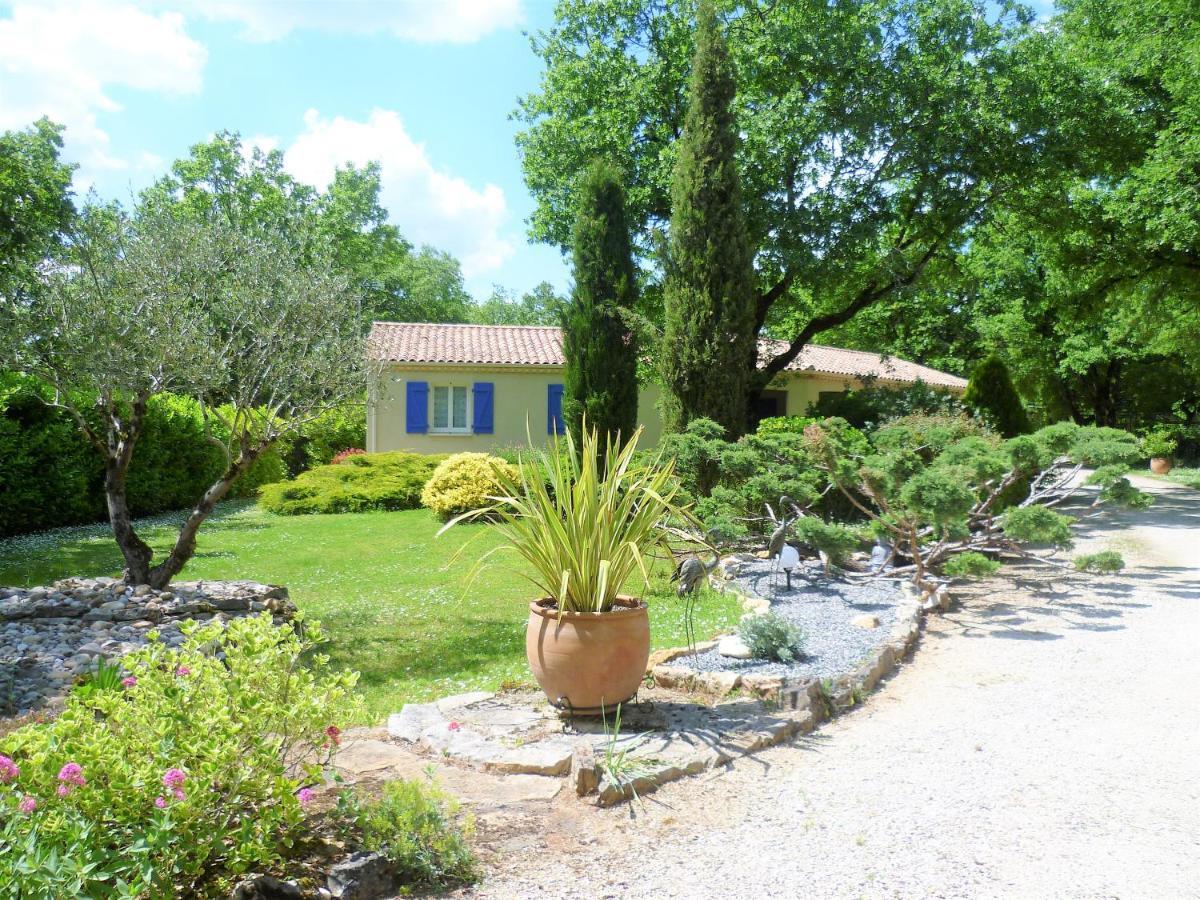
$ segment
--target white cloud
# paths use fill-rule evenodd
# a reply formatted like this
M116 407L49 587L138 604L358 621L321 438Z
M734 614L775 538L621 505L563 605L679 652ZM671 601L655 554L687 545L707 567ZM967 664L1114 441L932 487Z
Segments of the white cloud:
M296 177L322 189L330 183L337 167L348 162L361 166L376 160L381 166L382 202L407 239L417 244L428 244L454 253L462 262L464 275L469 279L497 270L513 252L513 245L500 234L509 212L503 190L491 183L477 190L461 178L434 167L423 145L414 141L406 131L399 115L392 110L374 109L365 122L340 117L324 118L314 109L304 115L305 130L285 151L285 166Z
M339 0L335 2L284 0L155 0L159 6L186 10L214 21L228 21L243 25L242 36L249 40L266 41L277 40L296 30L310 30L364 34L384 32L406 40L430 43L471 43L497 29L514 27L522 21L521 0Z
M151 14L132 5L88 1L79 3L15 3L10 17L0 20L0 129L21 128L44 115L67 126L67 144L71 154L82 164L84 182L91 171L127 168L130 164L109 154L109 135L98 125L97 114L122 109L109 93L115 87L170 93L193 93L199 91L208 51L185 33L183 16L170 12Z

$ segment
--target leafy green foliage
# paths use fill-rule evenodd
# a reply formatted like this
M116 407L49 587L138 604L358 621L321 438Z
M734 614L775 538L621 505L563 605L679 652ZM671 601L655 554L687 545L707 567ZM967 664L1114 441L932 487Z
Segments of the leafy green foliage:
M540 596L553 598L562 612L609 612L622 589L637 573L647 580L653 556L670 557L671 543L663 524L670 519L685 527L699 524L681 504L681 491L671 460L661 453L649 459L635 459L640 428L622 445L609 437L602 445L595 431L585 433L583 444L577 447L569 431L556 445L566 444L566 453L557 446L534 454L539 464L519 466L511 476L501 470L501 499L451 520L442 531L462 522L483 518L494 520L493 527L526 565L523 575L536 586Z
M142 194L142 203L202 221L217 213L240 230L282 235L305 247L332 246L334 268L362 293L364 319L466 322L473 303L464 285L458 260L429 246L415 250L388 220L387 210L380 205L381 173L378 163L340 166L324 192L294 178L285 168L282 151L246 147L237 132L221 131L206 142L193 145L189 156L176 161L167 175Z
M969 551L951 557L940 567L943 574L950 577L963 578L981 578L988 577L996 573L1001 567L1000 562L975 551Z
M1141 451L1144 456L1152 458L1170 458L1178 446L1178 441L1169 430L1159 428L1147 432L1141 439Z
M1031 430L1030 422L1020 398L1013 385L1006 366L998 356L993 355L976 364L961 402L982 418L1003 437L1008 438L1027 433Z
M850 554L863 543L863 535L859 530L843 524L827 522L814 516L803 516L793 525L793 532L800 541L826 554L830 564L836 566L842 566Z
M563 319L563 344L565 359L563 416L576 441L581 443L584 428L596 428L600 435L631 435L637 427L638 385L638 346L624 317L637 306L637 286L623 191L615 170L598 163L586 172L580 195L580 207L575 226L573 251L574 289Z
M560 326L567 301L557 294L550 282L541 282L518 298L512 290L497 286L486 300L474 305L469 314L469 321L477 324L490 325L547 326Z
M1125 564L1121 555L1115 551L1102 551L1097 553L1080 555L1074 559L1075 568L1079 571L1096 574L1114 574L1122 570Z
M724 429L709 419L694 419L683 432L664 436L662 452L674 460L680 480L688 495L696 500L695 512L707 529L723 540L747 535L753 524L750 520L762 519L765 503L777 508L781 496L787 495L803 507L817 500L822 481L806 449L801 432L771 428L730 442L724 439Z
M769 612L762 615L751 615L744 618L739 626L739 636L750 650L754 658L785 663L789 663L799 658L802 654L805 637L803 630L777 613Z
M48 405L53 393L36 379L9 375L0 385L0 457L6 462L0 469L0 492L6 499L0 506L0 535L19 534L58 526L102 520L105 515L103 463L67 411ZM222 474L226 464L221 451L207 439L206 428L220 439L227 436L220 422L205 421L200 405L190 398L163 394L147 402L143 436L132 459L128 477L128 503L134 515L148 515L189 506ZM261 485L282 479L285 474L280 452L274 449L261 454L232 489L233 496L252 496ZM79 406L88 407L92 404L81 400Z
M448 519L493 503L498 496L502 496L506 485L511 483L517 476L517 468L498 457L483 453L465 452L449 456L440 462L427 481L420 495L421 504L444 519Z
M260 491L259 503L265 510L282 515L359 512L370 510L393 510L418 508L421 504L421 493L436 468L445 457L394 451L383 453L353 455L337 465L321 466L302 473L294 479L264 486Z
M299 433L287 445L285 455L289 474L295 475L311 467L329 464L338 453L351 448L363 448L366 444L366 412L365 403L352 401L324 411L303 426Z
M190 627L179 650L155 642L125 657L122 664L129 675L120 689L72 693L61 715L50 722L23 727L3 738L3 751L20 769L19 777L0 787L0 888L31 898L168 896L191 893L204 879L237 874L276 863L302 831L304 816L298 788L321 781L321 766L333 754L338 732L329 728L355 715L354 674L331 674L326 657L311 652L322 633L310 625L304 638L288 627L278 628L265 616Z
M721 424L731 436L739 436L746 428L748 390L756 362L753 254L746 229L736 156L740 138L732 106L736 89L728 52L710 0L700 0L696 23L696 44L685 114L672 183L669 257L663 289L665 320L659 363L664 391L664 414L668 430L681 430L695 418L709 418Z
M339 795L336 817L347 839L369 851L378 852L391 864L396 878L407 887L440 888L473 883L480 878L480 870L468 844L474 824L469 818L460 824L457 803L433 783L400 779L386 781L378 798L364 800L348 789Z
M840 417L859 429L871 431L891 420L917 414L930 415L956 415L963 411L962 404L956 396L947 391L918 382L905 386L879 386L869 384L860 388L848 388L842 392L827 392L809 407L810 416L821 418Z
M749 243L756 259L752 296L756 318L794 354L816 335L878 308L888 335L906 330L913 291L940 268L939 257L958 245L965 226L986 216L990 204L1040 175L1075 169L1085 148L1067 138L1101 106L1083 91L1072 67L1061 59L1052 36L1017 6L983 7L970 0L911 0L865 5L790 3L746 5L719 0L735 85L732 115L742 139L737 158ZM553 25L532 38L546 69L538 89L521 100L517 115L526 128L517 136L527 183L538 204L530 220L533 238L566 247L576 207L576 177L595 158L612 159L624 174L631 220L650 276L669 277L658 239L673 210L672 182L688 113L690 62L703 32L694 25L694 4L651 0L595 0L557 4ZM941 310L961 308L969 298L957 293L936 298ZM783 353L760 376L768 380L790 360ZM936 348L944 331L936 324L921 336ZM753 379L753 358L744 361Z
M1000 523L1006 535L1014 540L1026 543L1048 545L1064 548L1069 548L1073 543L1070 525L1073 519L1069 516L1039 505L1011 508L1001 516Z
M0 132L0 295L7 294L29 279L36 268L48 255L70 223L74 210L70 197L74 166L60 162L63 127L42 118L25 130Z

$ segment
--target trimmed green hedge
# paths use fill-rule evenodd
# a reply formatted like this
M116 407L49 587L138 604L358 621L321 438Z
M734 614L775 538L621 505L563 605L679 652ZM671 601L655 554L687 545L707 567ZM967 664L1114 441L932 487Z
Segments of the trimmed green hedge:
M272 513L287 515L411 509L421 507L421 491L445 455L429 455L394 451L350 456L340 463L314 468L289 481L266 485L260 491L259 504Z
M36 380L20 376L0 376L0 537L63 526L101 521L106 518L102 459L79 431L73 419L63 410L48 406L49 390ZM128 478L128 500L134 515L148 515L194 505L225 467L222 452L205 437L199 405L188 397L162 396L149 401L143 434L136 447ZM252 496L261 485L283 479L287 473L281 450L271 450L234 484L233 496Z

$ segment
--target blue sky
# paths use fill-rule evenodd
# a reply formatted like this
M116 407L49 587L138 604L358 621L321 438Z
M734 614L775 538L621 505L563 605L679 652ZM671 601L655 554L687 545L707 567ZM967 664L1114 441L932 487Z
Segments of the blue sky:
M513 140L517 125L508 118L519 96L537 87L541 67L524 34L550 24L554 0L0 0L0 129L20 128L44 114L67 125L65 155L80 166L77 187L94 187L103 196L125 199L160 175L193 144L221 129L235 130L262 146L284 150L287 167L298 177L322 187L337 164L378 159L383 167L384 203L408 240L449 250L461 260L469 289L482 300L496 283L523 292L543 280L565 289L569 271L557 249L528 243L524 227L533 203L524 185ZM1049 13L1050 0L1034 0L1039 13Z
M264 146L283 149L288 169L304 180L321 185L340 162L379 159L383 165L384 202L407 239L452 251L462 261L469 289L482 300L495 282L523 292L544 279L564 289L569 276L558 250L528 243L524 227L533 203L524 186L513 138L518 124L508 120L518 96L536 87L541 67L522 32L543 27L551 21L552 0L300 0L17 0L0 3L0 129L20 128L44 113L67 125L65 157L80 164L77 187L124 199L163 173L174 159L219 129L231 129Z

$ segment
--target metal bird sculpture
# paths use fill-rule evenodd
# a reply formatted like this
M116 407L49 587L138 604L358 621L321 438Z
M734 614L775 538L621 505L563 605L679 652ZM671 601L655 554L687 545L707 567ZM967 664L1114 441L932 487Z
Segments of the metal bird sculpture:
M685 636L694 656L696 644L693 619L698 587L719 564L719 553L713 548L711 559L706 561L695 555L690 555L682 559L677 566L670 580L677 583L677 595L684 600L684 614Z

